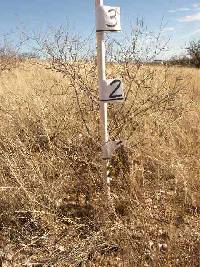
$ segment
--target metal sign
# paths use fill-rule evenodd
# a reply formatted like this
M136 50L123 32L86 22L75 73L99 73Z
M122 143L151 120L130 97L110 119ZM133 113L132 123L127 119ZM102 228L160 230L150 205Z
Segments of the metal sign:
M112 158L115 151L122 146L122 141L118 140L114 140L114 141L111 140L109 141L103 145L102 150L103 154L102 152L102 156L104 160L108 160Z
M123 89L122 81L119 79L108 79L110 80L103 81L102 84L100 92L100 101L109 102L120 102L124 100L124 96Z
M97 32L102 31L121 31L120 14L120 9L119 7L101 6L101 5L96 7L96 28Z

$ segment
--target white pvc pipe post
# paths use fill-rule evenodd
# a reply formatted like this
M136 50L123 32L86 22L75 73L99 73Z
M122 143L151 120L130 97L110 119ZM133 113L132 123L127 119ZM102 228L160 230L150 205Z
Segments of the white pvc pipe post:
M103 80L106 80L106 74L105 67L106 69L105 54L105 47L104 32L102 31L103 32L98 32L96 33L97 45L97 62L98 72L99 88L99 92L100 92ZM100 101L100 122L102 143L102 147L106 143L107 143L109 139L108 128L107 104L106 102ZM108 201L108 205L111 200L110 189L110 179L108 176L108 169L109 161L107 160L103 160L103 176L104 188L106 196ZM103 0L95 0L95 4L96 8L101 5L103 5Z

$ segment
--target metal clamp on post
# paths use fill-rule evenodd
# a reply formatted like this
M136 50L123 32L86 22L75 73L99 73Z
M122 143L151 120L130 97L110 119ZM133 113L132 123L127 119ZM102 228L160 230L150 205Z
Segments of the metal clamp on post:
M123 142L119 140L115 140L113 141L111 140L107 142L102 146L102 156L103 160L108 160L112 158L115 151L122 146Z

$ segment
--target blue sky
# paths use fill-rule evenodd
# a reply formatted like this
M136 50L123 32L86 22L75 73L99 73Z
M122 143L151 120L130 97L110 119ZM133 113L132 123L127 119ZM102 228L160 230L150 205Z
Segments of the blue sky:
M50 26L56 27L69 24L72 30L83 35L88 35L94 28L94 0L11 0L0 0L0 34L14 32L12 33L20 32L21 29L27 31L44 31ZM124 31L128 31L130 25L134 23L138 17L144 19L146 25L152 30L158 31L163 17L164 19L165 27L163 34L170 38L170 52L167 52L169 56L181 52L181 50L190 40L200 38L200 0L115 0L104 0L105 5L121 6L121 13L122 27Z

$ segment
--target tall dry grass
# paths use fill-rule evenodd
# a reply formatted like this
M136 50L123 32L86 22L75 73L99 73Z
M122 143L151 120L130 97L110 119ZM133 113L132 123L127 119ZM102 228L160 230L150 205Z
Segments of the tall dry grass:
M50 69L46 69L41 62L28 61L15 70L2 73L0 79L0 177L0 257L2 266L26 266L30 263L40 263L44 266L125 266L200 266L200 239L199 222L200 200L199 196L200 184L199 174L200 158L200 115L200 104L199 71L194 69L142 66L131 64L109 64L108 77L122 76L125 84L127 99L125 104L109 105L109 121L111 137L125 140L125 146L118 151L111 161L110 172L112 177L111 188L115 211L112 216L108 216L102 205L101 150L97 93L96 66L92 63L79 63L79 68L74 77L69 73L64 76Z

